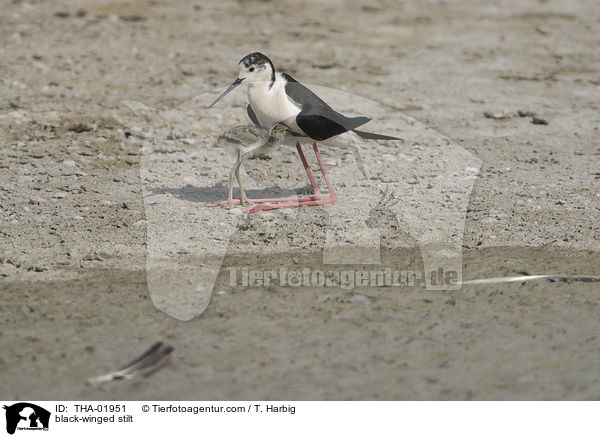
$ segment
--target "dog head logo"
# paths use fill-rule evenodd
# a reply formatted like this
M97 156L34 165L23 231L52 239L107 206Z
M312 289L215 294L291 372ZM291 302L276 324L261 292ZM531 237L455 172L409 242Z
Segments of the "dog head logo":
M6 429L9 434L14 434L17 429L22 430L47 430L49 426L50 412L34 404L22 402L23 403L17 403L10 406L2 406L6 411Z

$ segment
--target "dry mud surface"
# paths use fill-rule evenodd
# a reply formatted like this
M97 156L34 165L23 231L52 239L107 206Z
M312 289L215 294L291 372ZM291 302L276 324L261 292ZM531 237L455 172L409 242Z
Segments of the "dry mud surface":
M365 180L351 158L335 149L322 148L323 157L341 198L366 206L366 230L378 230L382 267L411 271L422 271L424 260L415 229L440 220L432 206L440 199L465 206L464 228L452 233L462 248L462 279L528 274L600 274L600 102L600 11L592 1L331 2L215 1L214 2L5 1L0 19L0 256L0 399L600 399L599 283L536 282L463 286L457 290L433 291L418 284L402 287L231 286L229 267L352 270L357 264L324 264L324 243L331 228L342 243L362 242L365 232L348 233L335 206L244 215L206 208L205 202L224 199L231 158L213 145L219 133L246 122L242 89L221 102L210 115L204 106L235 78L237 60L256 49L269 55L276 66L304 82L329 88L340 109L351 113L377 116L368 127L405 138L395 146L374 143L366 153L370 180ZM224 256L210 304L202 315L183 322L158 310L151 300L152 287L169 287L153 276L155 267L181 273L206 264L194 258L195 243L210 235L209 249ZM250 196L308 190L292 148L284 148L269 157L249 160L246 167ZM85 380L124 365L159 338L176 347L172 360L152 377L93 386ZM464 198L453 188L461 176L440 165L439 146L473 170L473 188ZM392 185L400 202L388 210L376 207L382 183ZM342 247L339 258L353 260L358 254ZM385 160L400 157L405 165L385 167ZM421 211L423 220L411 220L404 211ZM216 236L221 228L232 232L223 241Z

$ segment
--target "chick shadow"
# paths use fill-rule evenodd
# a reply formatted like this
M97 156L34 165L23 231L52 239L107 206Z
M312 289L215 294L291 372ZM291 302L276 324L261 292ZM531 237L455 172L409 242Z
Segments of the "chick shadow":
M204 203L212 203L227 200L228 192L228 187L221 182L211 186L200 187L189 184L179 188L161 187L152 189L147 197L149 198L153 196L168 194L178 199L191 202ZM254 199L280 197L284 197L300 195L308 195L312 194L312 186L308 184L304 187L293 189L282 188L276 185L260 189L245 189L246 193L250 200ZM240 195L239 188L234 188L233 195L234 199L239 199Z

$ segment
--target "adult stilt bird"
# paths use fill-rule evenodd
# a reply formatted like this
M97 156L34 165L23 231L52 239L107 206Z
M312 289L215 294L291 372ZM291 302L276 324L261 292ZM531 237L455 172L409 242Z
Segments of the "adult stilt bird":
M313 148L329 191L329 199L322 199L309 168L305 165L315 192L314 196L306 198L269 199L252 199L251 202L264 203L249 210L255 211L296 206L319 205L330 204L336 201L336 196L322 164L316 141L326 144L338 146L352 145L359 139L374 140L400 140L395 137L358 130L358 128L368 122L370 118L362 116L358 117L348 117L336 111L309 89L286 73L277 72L270 59L261 53L255 52L243 57L238 65L238 77L209 107L209 109L244 81L248 83L248 99L247 114L254 124L270 131L276 124L281 123L287 127L295 140L297 148L304 165L305 161L299 141L300 137L307 137L313 140Z

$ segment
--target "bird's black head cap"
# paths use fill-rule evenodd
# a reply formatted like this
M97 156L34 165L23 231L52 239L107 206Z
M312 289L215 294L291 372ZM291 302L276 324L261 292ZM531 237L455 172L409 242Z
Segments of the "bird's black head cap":
M255 66L266 64L270 64L272 68L273 66L271 61L268 57L263 54L259 52L254 52L247 55L241 59L240 63L244 63L245 66L248 67L252 65L257 65Z

